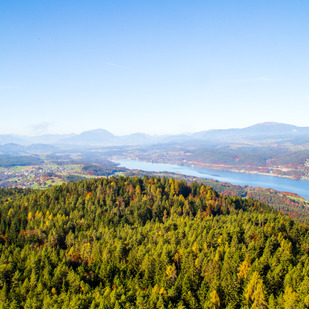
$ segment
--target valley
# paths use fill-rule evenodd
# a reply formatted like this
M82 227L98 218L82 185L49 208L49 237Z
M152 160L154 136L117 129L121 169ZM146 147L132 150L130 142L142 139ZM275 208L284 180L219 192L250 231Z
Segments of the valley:
M125 175L129 176L140 175L149 175L164 176L188 180L191 176L173 172L154 172L150 170L146 172L141 171L142 167L134 170L119 166L114 160L135 160L152 163L169 164L196 169L210 169L214 171L208 176L192 175L194 179L212 186L220 193L233 196L251 197L270 204L275 208L305 222L309 216L307 200L302 198L307 195L307 190L298 192L288 185L274 187L274 183L270 180L262 189L262 184L254 180L254 176L258 179L260 175L282 177L282 184L286 180L299 180L298 186L308 179L309 171L308 163L309 153L309 147L307 141L308 129L281 124L271 124L265 123L242 129L208 131L184 136L150 137L146 135L139 134L117 137L105 130L99 130L89 131L73 137L67 136L39 137L26 140L19 137L20 144L8 143L0 144L0 187L8 188L13 187L21 188L44 189L67 182L77 181L85 179ZM248 179L241 183L237 182L233 184L232 179L228 178L216 181L212 175L230 172L242 175L251 175L253 179ZM8 136L4 138L0 136L0 140L7 142L14 141ZM31 142L46 142L47 137L50 143L46 144L31 144ZM295 133L296 127L299 133Z

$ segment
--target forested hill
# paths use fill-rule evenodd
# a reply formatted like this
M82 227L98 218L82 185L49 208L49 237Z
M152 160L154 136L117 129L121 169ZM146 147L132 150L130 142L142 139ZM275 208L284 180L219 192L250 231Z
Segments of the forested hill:
M188 185L182 180L150 177L139 178L111 177L65 184L46 190L36 191L16 189L0 190L0 308L214 308L309 308L309 231L307 227L273 210L263 203L250 199L221 196L209 187L195 183Z

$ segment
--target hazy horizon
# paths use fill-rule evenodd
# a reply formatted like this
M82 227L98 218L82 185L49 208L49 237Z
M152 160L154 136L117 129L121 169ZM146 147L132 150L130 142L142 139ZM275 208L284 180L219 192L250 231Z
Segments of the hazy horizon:
M0 132L0 135L7 135L18 136L31 137L47 135L78 135L82 133L96 131L101 130L106 131L112 134L117 137L117 136L121 136L139 134L144 134L155 137L155 136L159 136L180 135L188 135L201 132L210 131L222 130L237 129L244 129L255 126L262 125L274 124L283 125L294 126L302 128L303 127L309 127L309 126L297 126L293 124L282 123L269 121L270 122L255 123L248 126L242 127L237 127L219 128L215 128L207 129L199 131L191 132L184 132L174 133L168 134L170 133L162 134L150 134L143 132L129 132L122 134L116 134L113 132L104 128L98 128L92 129L76 132L52 133L54 132L34 135L36 134L15 134L11 133L1 134Z

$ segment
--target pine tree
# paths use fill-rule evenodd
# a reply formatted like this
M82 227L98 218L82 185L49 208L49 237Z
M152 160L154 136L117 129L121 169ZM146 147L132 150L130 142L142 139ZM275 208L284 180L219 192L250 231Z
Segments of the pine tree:
M252 276L245 290L245 298L247 302L247 304L253 308L257 308L261 309L263 308L267 308L267 304L265 300L265 294L264 290L263 281L260 277L258 273L258 272L255 271Z

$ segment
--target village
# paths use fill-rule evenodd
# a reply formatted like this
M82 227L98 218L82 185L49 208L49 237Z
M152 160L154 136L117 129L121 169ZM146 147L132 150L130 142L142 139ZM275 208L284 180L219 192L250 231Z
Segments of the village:
M53 186L51 185L60 184L65 181L68 175L79 175L83 174L81 169L81 165L75 164L62 165L52 164L47 163L42 165L29 166L1 167L0 170L0 186L3 187L33 188L47 188Z

